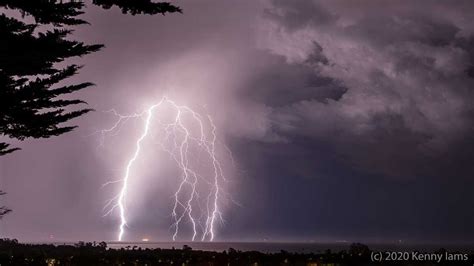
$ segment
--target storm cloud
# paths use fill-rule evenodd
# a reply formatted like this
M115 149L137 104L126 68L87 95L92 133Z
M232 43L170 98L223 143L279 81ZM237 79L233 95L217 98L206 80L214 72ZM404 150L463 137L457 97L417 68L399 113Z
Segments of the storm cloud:
M455 159L460 167L467 167L468 159L473 157L470 148L472 144L473 120L472 34L472 25L465 24L473 7L466 2L454 4L429 2L413 5L403 2L379 3L371 1L351 5L346 2L271 1L262 16L259 38L260 47L285 58L286 62L296 68L310 68L319 84L312 87L314 93L333 87L333 98L329 94L324 101L317 97L308 97L296 102L290 101L275 108L272 113L272 119L283 135L298 136L329 142L338 153L360 170L388 175L408 177L419 174L439 173L440 168L452 173L453 162L446 162ZM311 84L304 86L288 86L288 94L306 90ZM473 173L471 169L460 174L471 177Z
M97 86L77 95L98 111L75 121L80 127L74 132L57 138L16 143L24 150L0 159L0 188L9 193L3 200L13 211L0 224L2 235L26 240L45 241L52 235L58 240L113 239L117 223L116 217L103 217L102 207L113 191L101 189L101 184L119 175L130 150L131 138L138 133L133 129L124 132L124 138L113 138L100 149L98 138L90 134L111 125L113 118L103 112L113 108L125 114L141 110L164 95L213 116L223 142L232 150L237 170L233 171L229 189L236 204L227 206L224 214L225 222L219 229L218 240L241 240L388 241L401 239L409 241L453 241L470 240L474 235L474 213L469 211L473 200L471 189L474 184L474 131L474 24L471 19L474 9L473 1L356 1L267 0L263 1L206 1L177 3L184 9L183 15L151 16L126 16L114 9L107 11L89 6L84 18L92 24L76 30L76 37L87 42L107 44L103 51L80 60L85 66L75 80L93 81ZM161 183L151 181L130 229L138 236L149 233L154 240L169 240L168 214L145 208L156 208L155 201L164 202L167 197L154 197L166 192ZM149 164L147 180L159 180L159 174L155 177Z

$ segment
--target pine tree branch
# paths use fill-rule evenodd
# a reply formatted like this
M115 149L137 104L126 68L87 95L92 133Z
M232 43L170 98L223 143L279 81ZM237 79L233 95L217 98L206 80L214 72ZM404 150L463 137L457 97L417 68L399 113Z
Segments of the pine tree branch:
M116 6L120 8L124 14L127 13L134 15L140 14L144 14L153 15L158 14L173 13L177 12L182 13L182 9L167 2L155 2L151 0L93 0L93 3L105 9L108 9L114 6Z
M10 144L4 143L0 143L0 156L7 155L5 154L11 153L17 150L20 150L20 148L9 148ZM2 195L1 193L0 195Z
M5 215L10 212L11 212L11 210L4 206L0 206L0 219L2 219L4 215ZM2 191L0 191L0 196L5 195L6 193ZM1 144L3 143L0 143L0 153L1 151Z
M4 7L10 9L20 10L23 15L30 15L35 19L36 23L43 24L52 24L56 26L88 24L87 22L81 19L75 18L84 13L82 10L84 6L84 1L65 1L43 0L0 0L0 7Z

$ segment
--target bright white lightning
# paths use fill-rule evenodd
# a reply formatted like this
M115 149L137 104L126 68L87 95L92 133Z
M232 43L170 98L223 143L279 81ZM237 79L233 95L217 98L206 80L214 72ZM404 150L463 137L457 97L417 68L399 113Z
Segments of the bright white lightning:
M133 174L134 163L138 160L142 149L142 143L150 134L151 125L159 125L165 133L165 138L157 143L160 148L171 156L181 171L181 180L174 196L174 203L171 214L174 221L172 225L174 232L172 236L173 241L178 237L180 226L185 219L189 220L192 231L192 242L200 235L201 241L214 240L215 234L215 225L217 221L222 221L222 215L219 204L225 192L222 191L222 182L226 181L220 161L217 156L216 145L218 144L215 124L210 116L204 117L186 106L181 106L164 96L159 102L148 108L145 112L131 115L121 115L113 110L109 112L118 118L111 128L100 131L102 135L101 140L102 146L105 135L115 133L129 120L135 118L145 118L142 131L135 143L135 148L125 168L123 178L118 181L108 182L104 185L121 182L122 186L118 195L111 199L103 209L108 209L106 215L119 208L120 222L117 238L121 242L127 225L127 215L126 204L129 181ZM190 162L191 152L189 148L191 144L195 144L208 158L210 162L208 166L212 176L208 177L201 175ZM154 119L155 114L161 108L170 107L173 112L171 122L165 123ZM208 187L208 194L204 201L206 210L202 209L200 198L197 188L201 183ZM198 125L197 135L187 124L185 118L189 118ZM172 144L170 148L165 145L166 140ZM186 194L185 187L189 188L190 192ZM194 210L195 205L199 207L198 211Z

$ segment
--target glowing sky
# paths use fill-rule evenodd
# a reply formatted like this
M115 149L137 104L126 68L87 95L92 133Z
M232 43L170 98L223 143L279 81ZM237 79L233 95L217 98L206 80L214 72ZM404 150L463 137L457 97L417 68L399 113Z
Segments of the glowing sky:
M23 150L0 158L0 188L9 194L1 200L14 211L0 222L1 236L38 241L47 240L51 235L60 240L115 239L117 216L103 217L103 203L117 192L116 187L102 188L102 184L119 176L133 148L133 140L143 125L136 121L99 147L100 138L90 133L112 126L115 117L103 112L113 108L123 113L133 113L148 107L165 94L177 101L212 116L224 143L233 151L235 167L231 171L229 190L237 204L226 204L224 225L219 226L217 240L382 240L451 241L472 240L474 236L474 214L472 210L474 181L474 78L474 5L472 1L423 1L411 2L347 1L274 0L262 1L178 1L184 12L180 15L127 17L114 9L107 11L91 7L85 16L92 25L78 28L74 36L88 42L106 44L105 50L80 60L86 65L73 81L90 81L98 85L78 94L98 111L75 120L80 127L72 133L47 140L26 141L20 144ZM149 149L139 162L141 181L136 184L129 231L136 239L169 240L171 235L169 209L171 202L169 195L176 170L168 158Z

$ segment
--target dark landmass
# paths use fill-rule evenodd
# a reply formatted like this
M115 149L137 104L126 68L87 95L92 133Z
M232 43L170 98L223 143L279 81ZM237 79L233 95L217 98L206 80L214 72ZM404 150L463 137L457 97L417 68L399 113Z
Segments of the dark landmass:
M431 253L411 251L407 252L394 252L393 260L374 261L374 253L368 246L358 243L351 244L348 250L333 252L329 249L321 253L293 253L282 250L278 253L265 253L254 251L241 251L231 248L227 251L219 252L194 250L185 244L181 249L151 249L134 246L118 249L108 248L105 242L95 243L86 243L82 242L72 245L32 244L21 244L17 240L3 239L0 242L0 265L209 265L304 265L308 266L365 265L473 265L474 259L473 252L468 253L454 252L441 249ZM416 254L423 255L430 255L437 254L443 259L439 262L425 258L422 262ZM448 258L448 255L459 255L454 257ZM388 257L381 252L383 256Z

